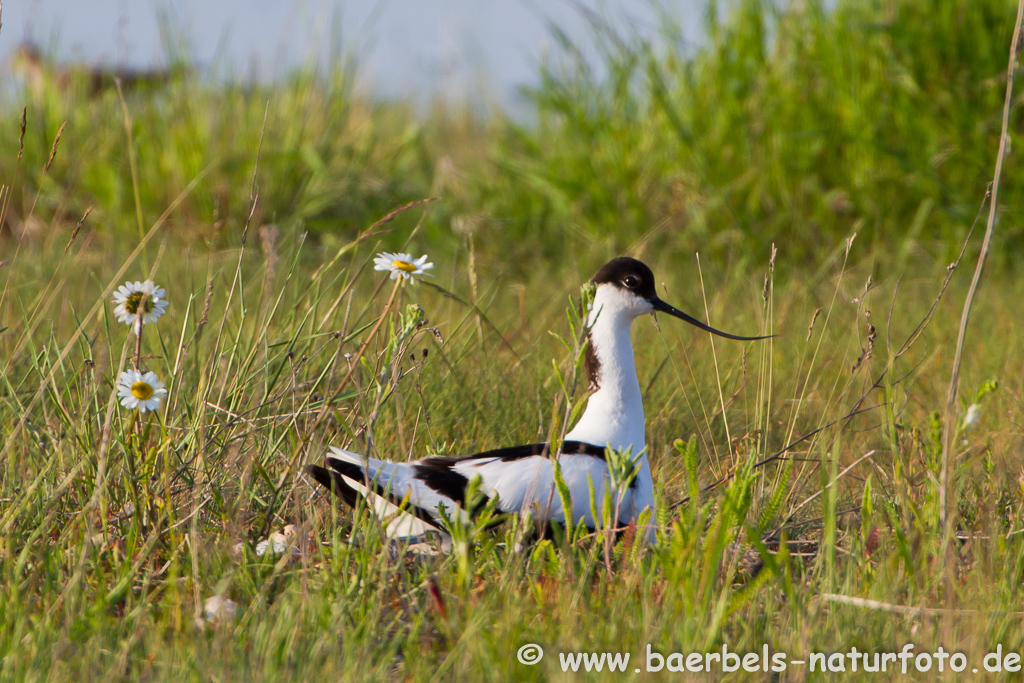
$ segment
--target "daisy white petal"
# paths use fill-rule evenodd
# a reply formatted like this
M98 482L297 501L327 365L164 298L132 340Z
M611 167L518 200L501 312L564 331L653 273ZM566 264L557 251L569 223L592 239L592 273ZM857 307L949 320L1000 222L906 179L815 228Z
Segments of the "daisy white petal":
M381 252L374 259L374 269L377 271L390 271L392 268L392 263L398 256L398 254L394 254L387 252Z

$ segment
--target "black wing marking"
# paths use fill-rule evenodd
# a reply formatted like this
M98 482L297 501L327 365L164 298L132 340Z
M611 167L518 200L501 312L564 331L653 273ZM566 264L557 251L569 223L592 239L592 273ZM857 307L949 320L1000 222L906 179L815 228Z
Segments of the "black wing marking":
M465 491L470 481L462 474L452 469L453 465L458 462L460 458L436 456L424 459L414 464L415 477L421 481L434 491L456 502L465 507Z
M364 484L378 495L436 529L439 521L426 509L407 500L403 506L404 497L386 489L376 480L368 480L365 471L360 465L329 457L325 460L331 469L313 465L309 466L305 469L318 483L337 494L350 507L355 508L361 495L345 481L345 477Z
M357 503L357 492L337 473L320 466L314 465L310 465L305 468L305 472L309 475L322 486L333 492L341 498L349 506L355 508Z
M461 461L474 460L485 462L496 459L506 462L514 461L520 459L537 456L550 457L551 453L551 443L535 443L501 448L459 458L450 458L454 464ZM588 455L603 460L605 459L605 447L576 441L566 441L562 443L561 453L571 455Z

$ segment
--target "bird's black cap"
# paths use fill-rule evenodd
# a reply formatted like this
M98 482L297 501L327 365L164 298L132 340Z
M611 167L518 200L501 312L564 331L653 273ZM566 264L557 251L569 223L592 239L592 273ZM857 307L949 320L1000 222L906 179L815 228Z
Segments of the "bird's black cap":
M653 273L647 265L636 259L629 257L617 257L602 266L593 277L591 281L596 285L605 284L613 284L618 287L634 292L636 295L649 301L656 296L655 281Z
M633 293L649 302L655 311L662 312L685 321L701 329L725 338L747 341L765 339L774 335L749 337L730 334L716 329L666 303L657 296L653 273L647 265L636 259L629 257L617 257L602 266L592 278L592 282L597 285L610 284Z

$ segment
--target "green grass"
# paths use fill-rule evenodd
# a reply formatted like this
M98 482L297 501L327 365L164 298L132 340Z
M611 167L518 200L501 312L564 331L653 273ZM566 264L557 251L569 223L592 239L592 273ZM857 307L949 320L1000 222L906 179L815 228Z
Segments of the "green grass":
M660 653L771 650L806 660L812 651L961 650L977 668L989 650L1024 651L1019 627L1023 565L1021 331L1017 310L1024 288L1013 262L1021 177L1012 156L1006 162L996 258L974 304L961 380L961 405L981 404L978 424L958 429L953 520L962 539L943 552L937 493L945 399L973 246L927 318L983 197L994 156L1012 7L1000 2L943 3L920 0L890 8L842 2L829 14L810 4L783 14L758 3L739 3L691 57L594 30L611 77L601 80L571 59L544 72L534 126L438 109L420 118L402 103L373 103L351 91L349 71L252 90L203 84L185 69L167 89L93 98L52 88L31 100L22 160L17 161L20 108L4 105L0 165L5 215L0 274L0 678L9 679L273 680L277 679L542 680L582 676L560 673L558 652L631 652L628 678L650 645ZM579 536L513 550L523 528L513 519L489 533L466 527L463 550L423 559L390 549L370 516L336 506L300 472L334 444L396 460L546 439L585 395L573 388L574 350L567 313L579 287L607 257L626 250L651 264L668 301L731 332L779 334L764 344L715 341L671 320L639 320L634 330L658 506L656 547ZM166 317L144 328L140 363L169 384L164 407L140 420L116 403L112 382L135 361L134 338L113 318L112 288L151 274L172 302ZM371 269L375 252L405 246L434 260L437 285L400 288ZM957 612L906 614L827 601L826 593ZM288 526L295 553L256 555L256 544ZM234 619L203 621L204 603L217 595L237 604ZM515 660L525 643L540 643L548 654L533 668ZM429 195L439 197L368 231L386 213ZM44 173L56 130L67 120L52 166ZM410 327L411 304L421 305L429 323ZM812 431L780 460L757 464Z

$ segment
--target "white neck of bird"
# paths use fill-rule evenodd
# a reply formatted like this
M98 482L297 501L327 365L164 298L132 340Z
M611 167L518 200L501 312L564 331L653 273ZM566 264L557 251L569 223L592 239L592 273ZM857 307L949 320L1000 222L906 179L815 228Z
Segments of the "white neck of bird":
M580 441L600 446L608 445L618 450L630 447L635 457L644 447L644 417L641 394L635 368L630 329L632 321L641 313L635 309L622 306L617 292L607 291L611 287L603 286L598 290L588 321L590 328L589 340L598 364L595 379L598 388L589 398L585 412L566 439Z

